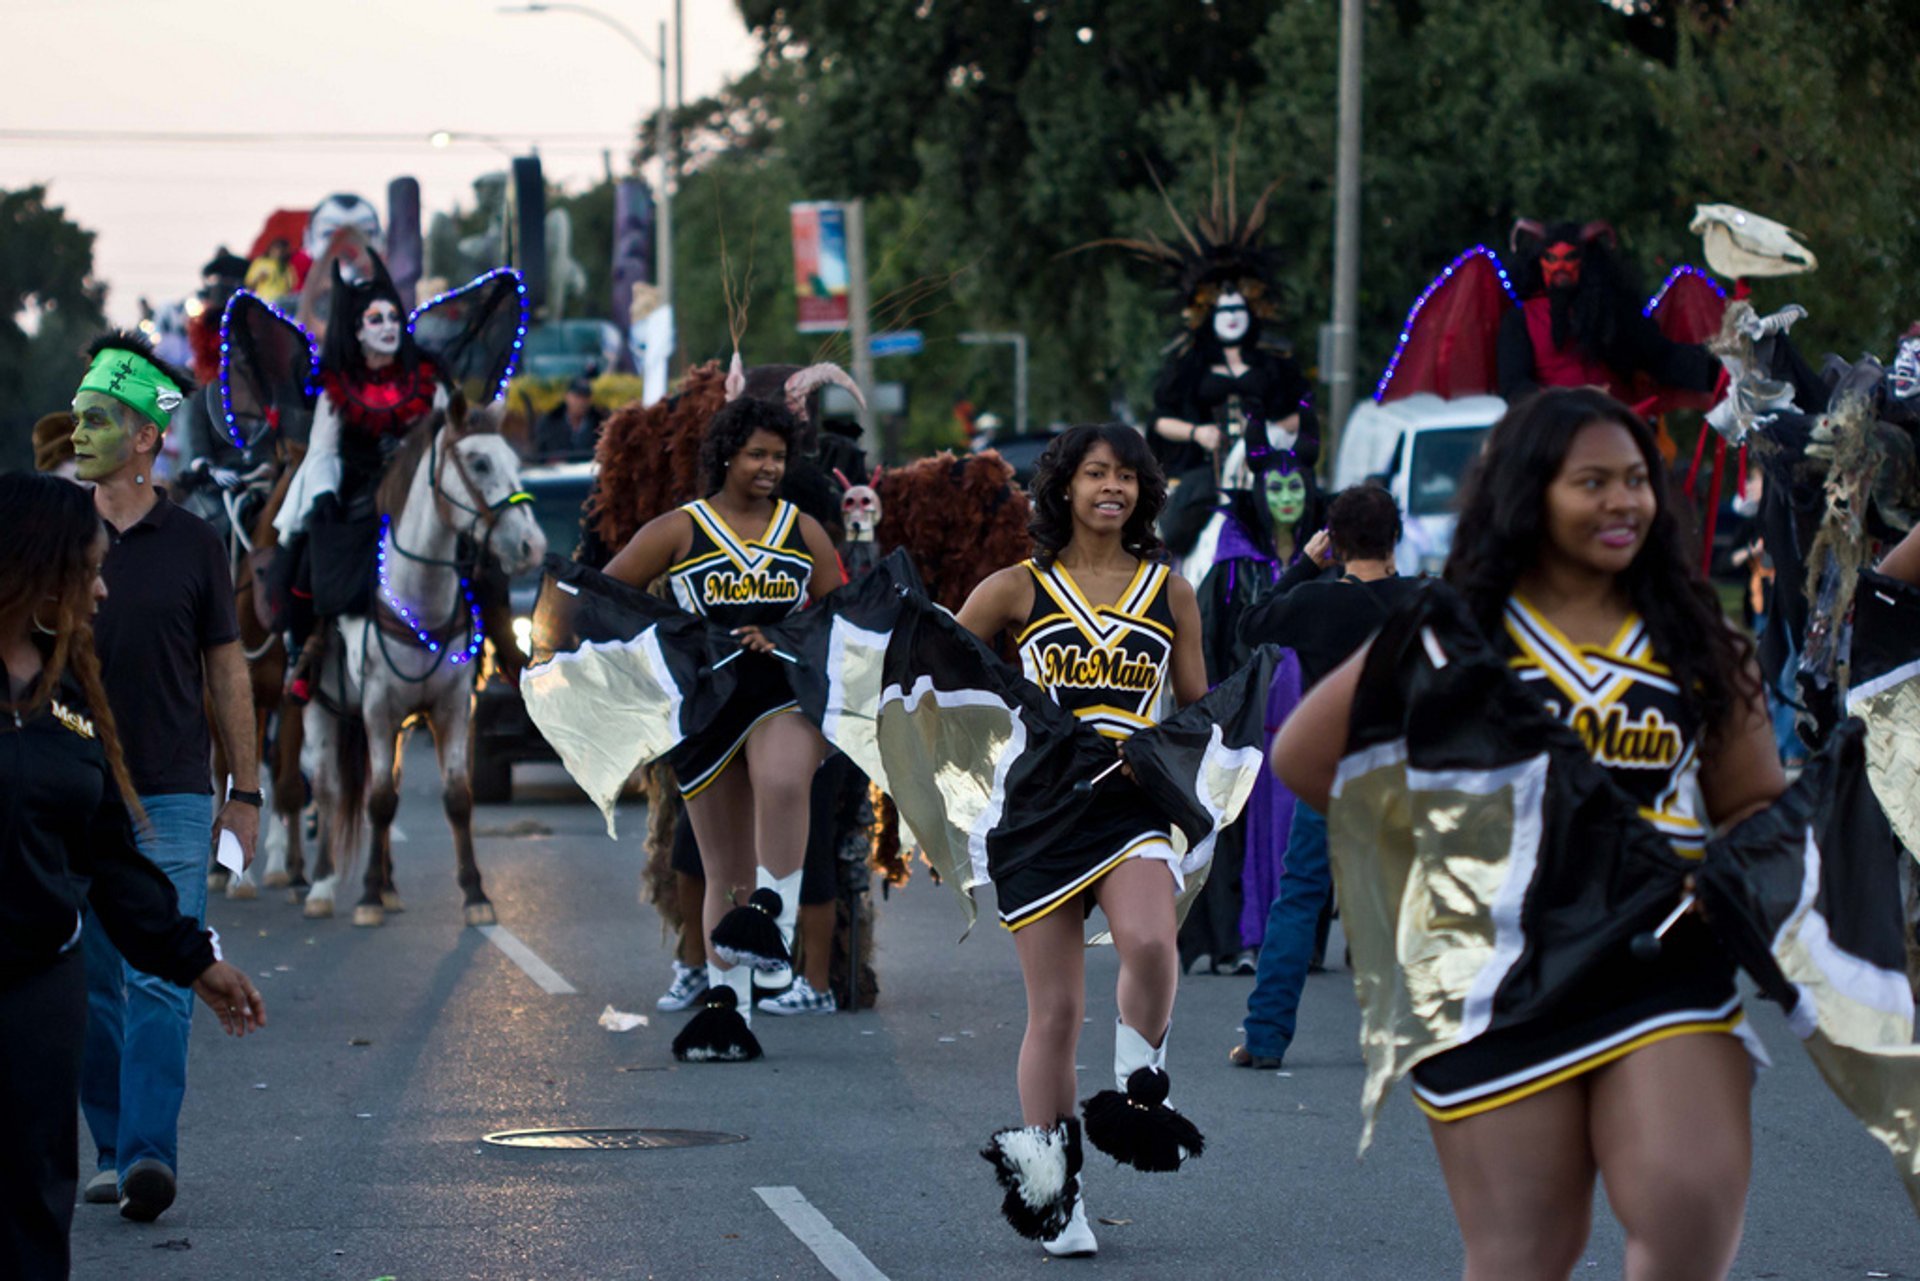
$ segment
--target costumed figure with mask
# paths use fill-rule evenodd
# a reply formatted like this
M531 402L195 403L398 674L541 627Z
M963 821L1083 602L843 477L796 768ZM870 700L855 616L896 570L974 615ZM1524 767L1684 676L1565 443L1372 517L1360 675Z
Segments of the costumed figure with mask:
M377 254L372 256L373 276L359 284L348 279L337 260L332 269L332 320L323 343L319 374L320 388L308 448L274 523L282 545L296 560L288 582L291 630L299 653L288 679L288 693L301 704L313 697L312 677L330 631L318 621L367 611L379 530L374 493L386 463L413 427L447 406L448 392L438 365L417 344L402 301Z
M1279 181L1270 184L1243 217L1237 206L1236 157L1230 157L1223 187L1217 169L1210 205L1188 220L1167 200L1167 211L1179 234L1173 241L1157 235L1102 240L1083 247L1116 246L1157 268L1178 309L1180 324L1155 383L1149 439L1172 493L1160 530L1175 556L1187 557L1216 506L1220 489L1253 489L1249 460L1265 451L1293 451L1297 464L1311 472L1318 456L1318 432L1309 383L1290 356L1277 330L1280 295L1275 252L1261 242L1268 202Z
M1519 264L1515 270L1520 306L1502 319L1498 342L1498 392L1511 402L1541 387L1595 386L1630 404L1663 390L1712 394L1720 377L1719 363L1703 344L1673 342L1644 311L1628 265L1619 255L1617 233L1605 221L1545 223L1525 218L1514 225L1509 242Z
M1319 570L1302 551L1324 522L1325 502L1313 473L1294 450L1252 451L1247 484L1221 490L1218 506L1182 570L1197 587L1209 684L1214 686L1245 664L1253 649L1241 641L1241 623L1247 612L1296 578L1317 576ZM1211 874L1180 930L1180 954L1185 969L1203 965L1215 973L1251 974L1264 932L1266 909L1279 878L1292 799L1264 778L1242 819L1222 833ZM1276 727L1298 697L1298 673L1285 663L1267 695L1269 718Z

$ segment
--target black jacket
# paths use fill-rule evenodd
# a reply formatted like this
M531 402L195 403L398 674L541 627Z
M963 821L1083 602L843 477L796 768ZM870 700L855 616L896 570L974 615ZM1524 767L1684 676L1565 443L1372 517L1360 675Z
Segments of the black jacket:
M172 882L138 850L131 818L119 795L84 697L76 682L68 679L48 705L30 717L0 711L0 984L16 981L51 965L76 940L83 898L94 908L112 941L133 966L186 986L218 958L210 934L180 912Z

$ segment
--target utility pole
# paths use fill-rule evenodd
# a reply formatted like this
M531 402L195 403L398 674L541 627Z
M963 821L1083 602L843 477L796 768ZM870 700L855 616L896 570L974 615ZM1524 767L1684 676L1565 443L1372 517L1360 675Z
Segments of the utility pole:
M1327 377L1331 395L1322 457L1330 462L1337 456L1338 438L1353 404L1355 383L1357 302L1360 246L1360 187L1363 0L1342 0L1339 53L1338 126L1336 221L1333 318L1331 327L1332 367Z
M857 407L863 449L883 460L890 461L897 455L897 440L876 440L874 413L871 402L874 394L874 373L870 342L870 294L867 270L863 199L854 199L844 204L848 262L849 335L851 342L851 373L866 402ZM889 426L888 437L896 430Z
M658 146L662 159L661 182L657 205L657 277L663 305L671 307L673 303L673 252L672 191L675 174L674 138L671 123L668 65L667 24L663 21L659 25L658 62L660 78L660 104L658 124Z

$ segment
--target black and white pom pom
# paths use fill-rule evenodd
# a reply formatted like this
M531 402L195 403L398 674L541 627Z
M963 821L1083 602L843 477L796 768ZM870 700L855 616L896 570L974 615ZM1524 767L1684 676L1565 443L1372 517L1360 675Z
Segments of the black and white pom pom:
M1204 1138L1192 1122L1166 1104L1170 1083L1166 1072L1143 1066L1129 1075L1126 1093L1106 1089L1083 1101L1086 1137L1096 1148L1122 1163L1147 1172L1177 1171L1184 1159L1204 1153Z
M1077 1179L1081 1162L1078 1121L1065 1117L1059 1125L1010 1127L995 1132L980 1154L994 1166L998 1181L1005 1190L1001 1211L1011 1226L1024 1238L1046 1241L1060 1235L1070 1222L1078 1188Z
M737 1008L738 999L732 987L721 985L708 989L702 1009L690 1019L673 1040L671 1047L674 1058L686 1062L743 1062L760 1058L764 1051Z
M763 887L754 891L746 904L731 909L713 929L710 939L715 954L730 966L745 965L762 972L778 970L791 965L791 953L776 924L784 903L774 889Z

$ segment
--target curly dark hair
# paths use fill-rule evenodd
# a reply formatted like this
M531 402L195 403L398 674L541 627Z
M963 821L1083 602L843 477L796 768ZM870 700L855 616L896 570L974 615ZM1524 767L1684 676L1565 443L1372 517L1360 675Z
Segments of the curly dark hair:
M1401 515L1391 494L1377 483L1365 482L1342 491L1334 498L1329 508L1327 526L1335 551L1343 559L1377 560L1391 558L1402 529Z
M1067 494L1070 481L1094 445L1104 442L1112 449L1122 468L1132 470L1138 479L1139 497L1122 531L1123 548L1144 561L1163 558L1163 545L1156 531L1157 521L1167 499L1166 476L1141 433L1121 423L1076 425L1054 438L1040 455L1029 489L1032 512L1028 527L1034 558L1042 567L1049 566L1072 538L1073 522Z
M1647 626L1658 658L1671 669L1684 698L1701 721L1704 742L1714 743L1759 694L1752 642L1729 626L1715 593L1699 573L1693 537L1676 517L1663 458L1647 425L1623 404L1595 389L1547 389L1515 403L1493 428L1463 484L1462 509L1443 577L1462 595L1488 638L1503 636L1503 612L1519 578L1533 563L1545 538L1546 490L1560 470L1578 432L1593 421L1617 423L1629 432L1645 461L1656 510L1640 550L1620 578L1637 613Z
M803 429L799 419L782 404L743 395L728 402L715 414L707 426L701 442L700 463L706 482L706 495L712 495L723 487L728 463L745 445L755 431L767 431L780 437L787 445L791 455Z

